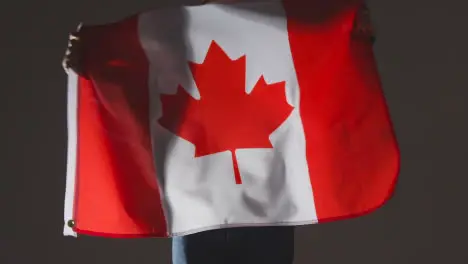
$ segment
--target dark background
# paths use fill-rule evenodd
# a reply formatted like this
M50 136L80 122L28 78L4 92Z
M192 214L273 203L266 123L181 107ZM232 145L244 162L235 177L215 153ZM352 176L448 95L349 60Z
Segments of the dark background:
M468 0L400 0L382 1L372 0L369 4L374 24L379 31L375 49L384 86L402 152L402 169L396 195L385 207L370 215L353 220L303 227L297 230L296 264L375 263L381 264L410 263L468 263L467 220L468 136ZM112 1L108 0L18 0L2 2L0 10L0 30L1 167L0 264L59 263L75 264L110 263L170 263L170 242L162 239L118 240L86 237L76 239L62 237L66 155L66 79L61 67L61 60L67 40L67 34L81 21L88 23L104 23L117 20L132 13L172 2L195 3L200 0L183 1L143 0Z

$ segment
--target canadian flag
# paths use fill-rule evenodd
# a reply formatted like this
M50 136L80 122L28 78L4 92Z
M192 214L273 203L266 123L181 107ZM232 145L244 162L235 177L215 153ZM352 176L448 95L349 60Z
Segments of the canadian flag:
M360 0L314 1L259 1L159 9L141 13L112 24L85 27L81 30L84 40L83 61L86 71L86 78L69 73L68 86L68 162L65 207L65 236L81 234L114 237L164 237L184 235L212 229L245 226L304 225L358 216L371 212L385 203L392 194L399 170L399 153L369 39L356 37L352 32L361 7Z

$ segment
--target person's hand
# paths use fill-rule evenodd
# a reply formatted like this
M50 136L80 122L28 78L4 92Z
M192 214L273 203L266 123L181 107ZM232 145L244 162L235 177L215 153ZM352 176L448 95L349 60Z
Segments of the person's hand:
M372 25L371 17L370 16L370 12L367 6L363 5L359 11L356 17L354 26L353 30L353 34L357 37L362 37L368 39L370 39L373 43L375 40L375 31Z
M69 35L68 46L63 59L62 64L64 69L67 73L71 70L77 74L83 76L84 74L82 59L83 55L83 45L82 34L80 34L81 24L77 30Z

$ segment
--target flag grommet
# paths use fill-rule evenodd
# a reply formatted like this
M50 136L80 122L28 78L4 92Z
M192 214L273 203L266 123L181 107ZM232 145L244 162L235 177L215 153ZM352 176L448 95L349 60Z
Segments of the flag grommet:
M69 220L67 223L68 227L73 228L75 225L75 221L73 220Z

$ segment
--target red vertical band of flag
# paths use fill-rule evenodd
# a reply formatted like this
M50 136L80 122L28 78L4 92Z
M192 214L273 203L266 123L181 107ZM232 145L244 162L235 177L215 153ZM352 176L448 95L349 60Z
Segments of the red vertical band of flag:
M135 236L167 236L167 230L154 166L149 121L148 61L139 41L137 16L115 24L83 28L82 32L84 41L84 64L89 74L89 80L79 77L78 138L78 150L74 213L75 231L81 234L128 237Z
M336 1L314 0L304 1L302 6L298 6L296 1L285 1L285 7L288 19L288 29L290 44L300 89L300 112L306 139L306 153L318 220L322 222L362 215L377 209L388 200L393 192L399 170L399 152L389 114L384 97L370 39L353 36L352 31L355 16L362 4L360 0L342 0Z

